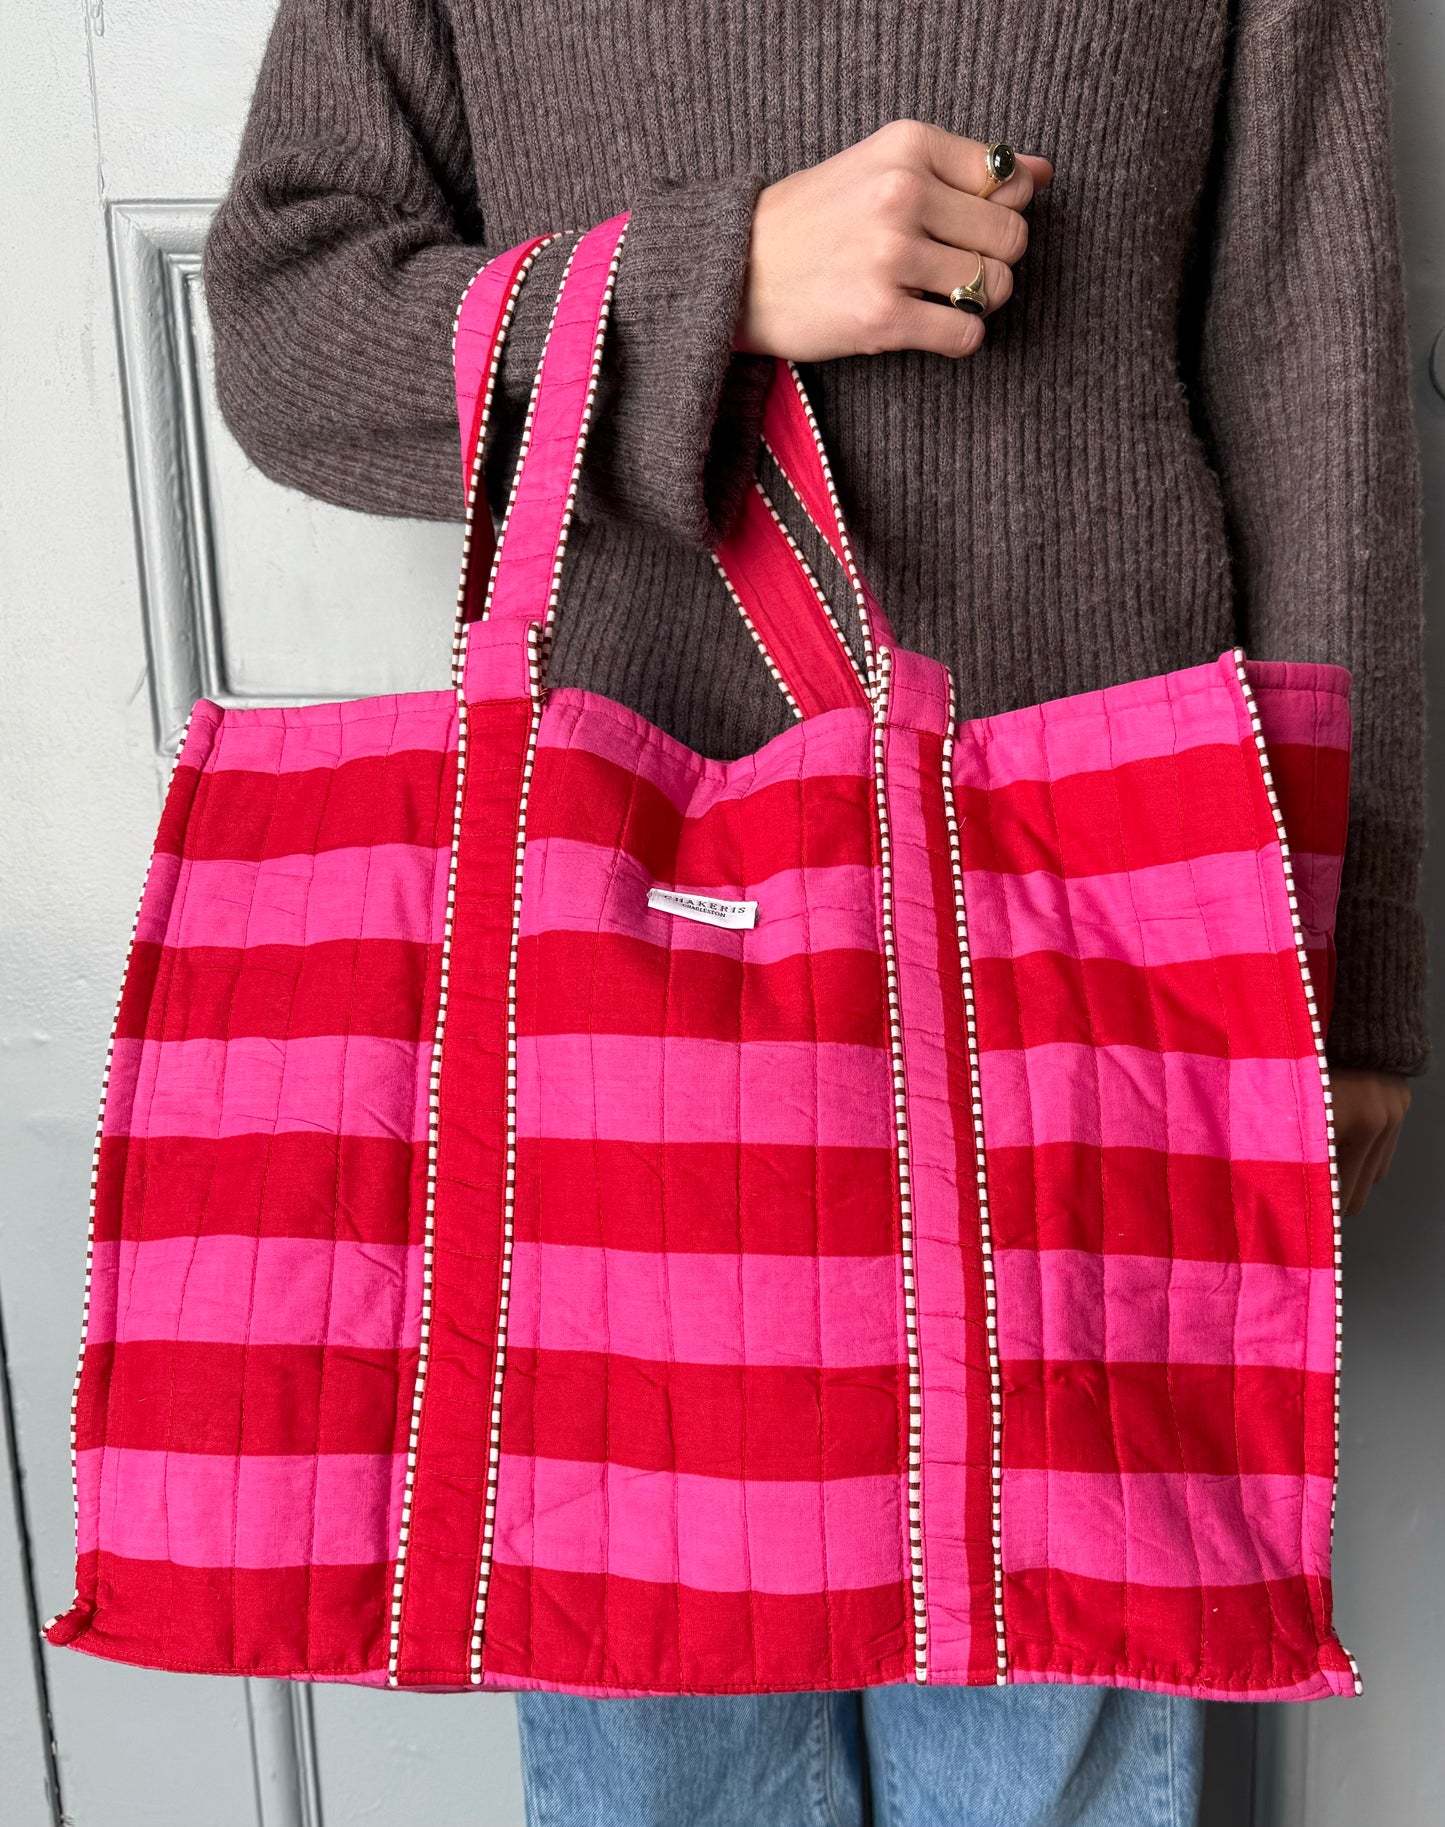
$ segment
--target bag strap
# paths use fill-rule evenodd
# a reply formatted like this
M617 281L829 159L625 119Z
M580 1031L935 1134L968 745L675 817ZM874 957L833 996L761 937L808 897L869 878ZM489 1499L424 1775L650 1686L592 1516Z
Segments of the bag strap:
M564 275L529 405L509 506L494 549L473 530L468 541L459 596L459 637L465 642L465 625L482 618L516 627L518 645L550 627L595 393L613 286L628 219L620 214L579 239ZM800 717L867 703L873 640L880 619L858 576L819 438L795 369L778 364L764 426L786 478L847 569L858 603L870 671L860 671L816 581L760 485L750 491L736 523L714 551L717 567L792 707ZM459 312L457 385L459 425L467 428L470 528L480 490L481 452L498 358L518 288L546 237L538 237L492 262L471 286ZM480 652L464 670L468 698L485 693ZM480 583L490 559L490 581Z
M822 435L796 366L790 362L777 362L775 378L766 399L763 423L763 441L811 522L831 548L848 577L857 606L868 670L873 671L875 643L887 646L896 644L890 625L862 575L851 544Z
M480 618L485 584L495 553L495 535L483 485L484 450L500 360L518 295L537 255L556 236L539 234L490 261L473 277L458 307L453 329L453 359L466 505L463 566L459 583L454 661L455 671L464 624Z

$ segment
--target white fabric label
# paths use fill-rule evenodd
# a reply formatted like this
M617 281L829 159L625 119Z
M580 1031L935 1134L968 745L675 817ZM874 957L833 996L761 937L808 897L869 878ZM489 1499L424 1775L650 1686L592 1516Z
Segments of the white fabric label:
M756 926L758 906L756 901L738 901L718 899L696 894L653 888L648 891L647 904L652 909L712 926L731 929L750 929Z

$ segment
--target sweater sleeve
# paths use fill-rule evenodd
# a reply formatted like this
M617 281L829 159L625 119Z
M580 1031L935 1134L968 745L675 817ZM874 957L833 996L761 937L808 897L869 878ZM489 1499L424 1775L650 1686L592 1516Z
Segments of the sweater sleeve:
M488 245L486 197L477 195L473 142L442 0L283 0L263 59L230 190L213 220L204 252L204 282L213 335L221 412L252 461L273 479L342 505L380 513L459 519L464 508L450 361L455 308L472 276L501 247ZM615 205L633 210L613 313L598 419L580 512L628 519L698 544L729 521L753 469L770 366L732 352L758 179L649 187ZM502 423L515 419L529 391L571 236L544 251L522 293L499 378ZM536 229L579 230L584 224L538 222Z
M1420 487L1410 408L1399 238L1391 169L1386 0L1242 0L1222 127L1210 273L1200 343L1200 396L1235 551L1240 640L1252 657L1331 661L1351 668L1354 729L1351 818L1337 926L1339 977L1327 1048L1333 1063L1415 1073L1426 1065L1425 946L1419 887L1424 815Z

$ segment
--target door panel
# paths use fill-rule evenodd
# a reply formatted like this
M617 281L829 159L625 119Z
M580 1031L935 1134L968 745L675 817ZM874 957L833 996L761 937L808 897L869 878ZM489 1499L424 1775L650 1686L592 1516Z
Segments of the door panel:
M273 485L252 468L219 422L197 268L210 203L224 189L269 18L270 0L150 0L59 9L28 0L6 20L6 96L0 126L8 199L0 216L1 426L22 428L21 499L0 516L3 666L0 925L4 1033L0 1053L0 1282L41 1616L69 1602L73 1540L67 1421L78 1327L95 1103L116 989L173 743L196 694L243 703L444 685L461 530L347 514ZM304 1827L373 1821L392 1827L512 1827L522 1816L513 1705L503 1697L419 1697L160 1674L45 1649L65 1818L77 1827ZM0 1600L5 1607L0 1724L5 1825L50 1819L27 1625L12 1630L20 1536L10 1508L0 1507ZM33 1756L9 1767L33 1727Z

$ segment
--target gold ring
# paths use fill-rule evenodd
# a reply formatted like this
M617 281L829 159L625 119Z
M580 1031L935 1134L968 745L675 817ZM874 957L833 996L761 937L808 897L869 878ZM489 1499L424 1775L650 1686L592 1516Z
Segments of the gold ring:
M975 256L978 261L978 272L971 282L954 287L949 296L949 302L955 309L970 315L983 315L987 309L988 302L985 286L985 264L983 256L979 254Z
M986 199L1013 176L1017 166L1017 159L1012 145L1006 141L989 144L985 153L985 180L980 195Z

